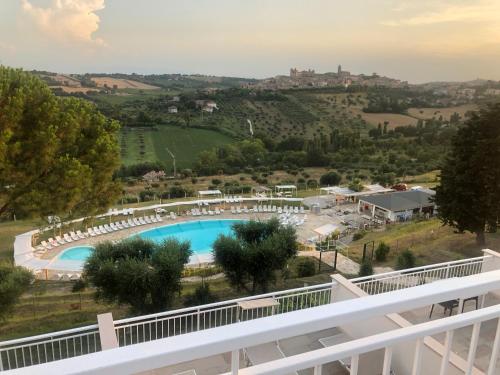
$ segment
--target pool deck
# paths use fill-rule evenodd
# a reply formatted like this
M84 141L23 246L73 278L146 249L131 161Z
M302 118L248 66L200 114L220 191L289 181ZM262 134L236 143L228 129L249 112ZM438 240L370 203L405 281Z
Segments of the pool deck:
M175 219L164 217L162 222L143 225L83 239L64 244L49 250L39 258L49 262L45 268L52 272L47 272L41 277L48 278L60 278L61 273L65 273L69 272L78 273L82 270L83 262L77 261L61 260L57 258L59 254L69 248L88 245L94 246L103 241L117 241L132 236L141 232L164 226L196 221L223 220L267 220L279 214L275 213L249 213L233 214L227 211L219 215L197 216L179 216ZM340 219L331 214L327 211L323 211L320 215L311 214L306 210L307 218L303 224L297 227L297 235L299 242L306 243L307 240L315 236L314 229L328 223L336 224L341 227ZM211 254L203 255L196 254L191 259L189 265L192 267L201 266L211 262ZM310 255L314 256L315 251L301 252L301 255ZM341 271L345 262L341 260L338 266ZM352 265L346 263L346 267L351 271ZM304 214L293 214L299 217L304 217ZM106 223L102 221L97 224L99 225Z

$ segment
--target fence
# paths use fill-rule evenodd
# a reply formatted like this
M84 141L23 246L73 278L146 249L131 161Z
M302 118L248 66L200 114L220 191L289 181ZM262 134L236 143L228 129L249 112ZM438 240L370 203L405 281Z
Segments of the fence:
M455 277L463 277L481 273L484 260L491 256L484 256L474 258L408 269L370 276L351 279L351 281L370 295L383 293L412 287L444 279Z
M115 321L115 329L118 340L120 346L125 346L231 324L241 321L255 319L275 314L279 314L308 308L330 303L331 297L332 283L325 284L242 298L238 299L144 316ZM99 335L97 324L80 328L43 335L7 341L0 343L0 371L7 370L49 362L91 353L101 350ZM242 311L239 306L240 302L256 300L264 298L272 298L278 303L273 307L263 307Z

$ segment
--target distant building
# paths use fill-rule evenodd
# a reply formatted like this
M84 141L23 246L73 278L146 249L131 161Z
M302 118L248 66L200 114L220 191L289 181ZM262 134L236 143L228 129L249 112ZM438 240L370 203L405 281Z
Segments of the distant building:
M303 71L299 71L299 70L295 68L291 68L290 71L290 78L295 78L293 79L300 78L312 78L316 75L315 70L311 69L310 69Z
M178 113L178 110L176 106L172 106L168 107L168 113L175 114L173 113Z
M165 177L166 175L164 171L157 171L159 172L153 171L151 171L143 175L143 180L144 180L151 183L152 182L157 182L161 179Z
M210 113L213 113L214 107L206 106L205 105L202 109L202 111Z
M499 96L500 94L500 89L494 89L490 88L485 90L485 95L492 96Z
M180 101L180 97L178 96L174 96L172 99L173 102L179 102Z

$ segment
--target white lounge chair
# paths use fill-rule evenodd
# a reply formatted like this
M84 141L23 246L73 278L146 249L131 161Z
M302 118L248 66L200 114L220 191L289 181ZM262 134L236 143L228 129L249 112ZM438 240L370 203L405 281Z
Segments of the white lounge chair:
M306 213L305 212L304 206L300 206L299 212L302 214Z
M151 219L147 216L144 216L143 220L148 224L151 224L152 223Z
M50 238L47 240L49 244L50 244L54 247L56 247L60 245L57 241L52 238Z
M177 216L175 213L171 211L170 214L170 218L174 220L178 217Z
M80 239L84 239L89 236L87 235L80 230L77 230L76 234Z
M156 217L158 221L158 222L162 222L163 221L163 217L161 215L157 214Z
M156 223L158 222L157 218L153 215L149 215L151 216L149 217L152 223Z
M139 217L138 220L142 225L148 224L147 223L144 219L143 217Z
M204 207L202 210L202 214L204 215L208 215L208 213L206 209Z
M112 231L116 231L111 227L109 226L111 225L105 224L103 226L105 230L109 233L114 232Z
M109 227L106 223L106 226L108 226L109 230L107 229L106 228L104 225L100 225L99 228L99 229L101 232L101 233L105 234L110 232L112 231L110 227L109 229Z
M138 218L133 218L133 221L136 226L140 226L143 225Z
M240 207L238 206L236 209L236 213L239 214L243 213L242 212Z
M243 206L242 210L244 213L248 213L249 211L248 207L247 206Z
M221 213L219 209L220 208L215 208L215 215L220 215Z
M93 227L92 229L96 235L101 235L105 233L101 231L100 228L96 227Z
M233 205L232 207L231 205L230 209L232 214L236 214L236 211Z
M111 223L110 225L111 229L115 230L116 231L121 230L119 229L123 229L116 225L120 223Z
M299 209L298 206L295 206L294 209L294 213L297 214L299 213Z
M124 220L121 221L121 226L125 229L129 227L130 225Z
M130 227L134 227L136 226L135 222L131 219L129 218L127 221L127 222L129 226Z
M54 247L50 244L46 242L48 241L41 241L41 245L46 249L49 250L53 248Z
M55 241L57 241L57 243L61 244L61 245L66 243L65 239L64 241L60 236L55 236Z
M78 241L80 239L77 234L73 231L71 231L70 230L69 235L72 239L74 241Z
M213 211L209 209L208 211L208 215L211 216L215 215L214 214L214 211Z
M63 239L68 243L73 242L73 239L69 236L70 235L66 233L63 235Z

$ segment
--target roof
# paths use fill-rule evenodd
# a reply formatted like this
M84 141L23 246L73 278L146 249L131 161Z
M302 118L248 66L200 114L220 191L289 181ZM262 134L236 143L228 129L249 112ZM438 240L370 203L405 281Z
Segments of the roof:
M431 200L432 194L417 190L409 191L395 192L391 193L371 196L362 198L362 201L379 207L387 210L396 212L399 211L410 210L422 207L433 206L434 204Z
M198 191L198 194L201 195L220 195L222 194L220 190L201 190L203 191Z
M278 189L296 189L296 186L294 185L276 185L275 187Z
M252 189L257 192L263 192L269 191L273 190L269 188L264 186L255 186L257 187L253 187Z
M326 236L338 230L339 229L338 225L330 224L326 224L324 225L314 229L314 233L315 232L323 236Z

